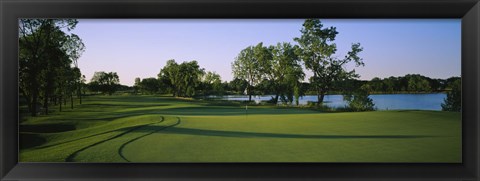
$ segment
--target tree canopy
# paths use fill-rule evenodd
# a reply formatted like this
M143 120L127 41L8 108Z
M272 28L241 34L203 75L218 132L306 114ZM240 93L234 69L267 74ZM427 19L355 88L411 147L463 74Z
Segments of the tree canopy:
M234 62L232 64L232 69L234 78L244 80L247 82L246 93L249 97L249 101L251 101L251 98L254 93L254 86L261 82L262 76L262 69L260 68L263 62L267 61L268 57L268 51L263 45L263 43L260 43L255 46L250 46L240 51Z
M77 61L84 51L85 47L81 39L76 35L68 32L74 29L78 21L74 19L19 19L19 87L22 97L26 100L29 111L32 116L36 116L39 111L40 102L42 102L45 114L48 114L49 104L65 101L68 96L73 103L73 98L74 92L80 92L82 77Z
M111 95L116 92L116 91L119 86L119 81L120 83L119 77L116 72L107 72L109 73L102 71L98 72L95 72L90 82L90 89L93 91L101 92L105 94Z
M356 66L363 66L364 64L358 54L363 50L359 43L352 44L351 49L343 59L339 59L333 55L337 52L337 47L335 43L333 43L338 33L335 27L323 28L323 25L319 19L308 19L303 23L303 27L300 31L303 35L293 39L299 44L299 48L297 52L300 58L304 63L306 68L312 71L313 75L310 79L310 83L315 87L318 99L318 104L322 103L325 95L328 91L334 88L336 82L353 78L357 78L360 76L354 72L355 70L348 71L344 66L348 63L353 61Z
M180 64L176 63L175 60L169 60L165 66L161 69L158 75L158 79L165 80L166 82L166 86L168 86L174 95L172 96L190 97L194 96L200 85L202 77L205 73L204 69L199 66L197 61L194 60L189 62L184 62Z

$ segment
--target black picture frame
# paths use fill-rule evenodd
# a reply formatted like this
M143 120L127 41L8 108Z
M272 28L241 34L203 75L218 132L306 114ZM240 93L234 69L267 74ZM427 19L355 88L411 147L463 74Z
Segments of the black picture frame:
M455 180L474 181L479 180L480 147L479 140L480 64L480 0L298 0L143 0L139 1L131 0L37 0L0 0L0 7L0 57L0 180ZM308 17L325 18L462 18L462 105L463 163L459 164L437 163L295 163L87 163L18 163L18 18L25 18L310 18Z

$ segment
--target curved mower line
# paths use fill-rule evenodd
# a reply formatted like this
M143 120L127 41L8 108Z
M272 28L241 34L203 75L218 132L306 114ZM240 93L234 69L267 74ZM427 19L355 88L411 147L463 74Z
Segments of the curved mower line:
M160 123L164 121L165 120L164 116L161 116L161 120L160 121L148 124L136 126L126 131L108 139L100 141L85 147L78 150L69 155L65 160L65 162L74 162L74 159L79 153L95 146L120 137L125 135L135 130L151 125Z
M174 124L167 126L163 126L163 127L159 129L146 134L132 139L124 143L120 146L118 150L118 154L119 154L121 158L128 162L132 162L126 158L123 153L123 150L127 145L140 139L155 133L165 129L168 128L176 126L180 124L181 122L181 120L178 116L177 118L177 122Z

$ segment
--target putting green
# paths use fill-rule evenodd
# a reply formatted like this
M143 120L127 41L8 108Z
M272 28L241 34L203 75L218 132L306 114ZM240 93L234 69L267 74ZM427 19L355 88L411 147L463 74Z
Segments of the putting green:
M250 106L247 114L244 106L234 104L206 102L176 99L168 97L140 96L93 96L86 99L84 104L75 109L53 115L29 118L21 124L29 128L22 132L24 148L21 149L20 158L21 162L50 161L102 162L461 162L461 113L434 111L383 111L352 113L323 113L311 110L294 108L289 109L264 106ZM53 132L43 133L34 128L44 126L56 127ZM59 131L58 125L70 125L75 129ZM35 139L39 143L30 143Z

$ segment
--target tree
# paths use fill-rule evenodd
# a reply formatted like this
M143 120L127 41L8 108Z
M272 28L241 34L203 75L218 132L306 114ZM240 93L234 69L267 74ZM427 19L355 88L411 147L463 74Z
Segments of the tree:
M262 62L267 61L264 59L268 59L267 55L263 46L263 43L260 43L255 46L250 46L242 50L235 59L235 60L232 64L232 69L234 78L239 79L246 80L248 84L245 90L249 97L249 101L251 101L251 98L254 93L254 88L262 79L262 70L260 69Z
M195 95L196 91L200 85L201 81L201 77L205 74L204 69L199 66L197 61L184 62L178 65L174 60L169 60L164 68L163 67L158 75L158 77L163 83L163 79L167 81L166 85L170 87L174 96L191 97Z
M372 90L373 91L377 92L381 92L384 91L383 88L384 87L383 83L381 79L377 77L374 77L369 83Z
M80 79L78 92L79 104L82 104L82 94L84 94L86 85L86 79L85 75L81 75L81 78Z
M338 33L335 27L323 28L323 25L319 19L308 19L303 23L303 27L300 32L302 33L301 37L295 38L294 40L299 43L300 48L296 51L302 61L305 63L305 67L313 72L313 76L310 78L310 82L316 91L318 101L317 103L319 104L323 103L324 96L329 90L333 89L336 82L352 78L357 78L360 76L354 72L355 70L348 71L343 67L348 63L353 61L357 67L360 66L365 66L362 60L358 55L363 49L358 42L351 45L351 49L343 59L339 59L333 56L337 52L336 44L333 43Z
M95 72L90 82L90 86L92 91L102 92L104 94L113 95L111 94L115 93L119 84L119 78L116 72L109 72L107 73L102 71L100 72Z
M74 102L73 98L76 93L78 97L78 93L80 90L80 86L82 75L79 68L77 67L68 67L67 70L68 70L67 75L67 83L66 92L67 90L68 94L70 98L71 108L72 110L74 106Z
M136 79L135 77L135 82L133 87L134 91L134 94L137 94L138 93L140 89L141 80L138 76Z
M153 94L157 93L160 87L159 80L158 80L155 78L145 78L147 79L142 79L142 80L139 84L140 91L142 92L142 93Z
M461 81L462 80L458 79L451 83L451 91L447 92L447 96L444 100L444 103L441 104L442 110L445 111L453 111L460 112L461 110Z
M245 91L248 85L248 82L246 80L242 79L234 78L236 79L234 79L228 83L228 85L229 89L235 92L236 94L243 93L244 89Z
M461 81L461 77L451 77L443 81L442 90L450 90L454 87L451 87L455 84L452 84L458 80Z
M418 74L414 74L412 75L408 75L404 76L408 79L408 91L413 92L424 92L431 91L431 88L430 83L427 78Z
M20 19L19 22L19 69L20 87L21 94L27 101L29 111L32 116L36 116L38 109L38 105L41 99L43 99L43 106L47 115L48 113L48 106L53 94L58 87L54 87L61 84L55 82L61 80L59 69L69 67L73 62L76 66L76 61L81 55L85 48L80 38L74 34L65 33L75 28L78 21L74 19Z
M292 102L295 87L299 85L300 81L303 80L305 74L300 64L300 60L294 51L299 47L293 47L290 43L282 42L284 43L279 43L275 46L271 46L267 52L272 54L270 59L265 60L261 67L262 72L265 76L270 82L271 87L275 95L273 99L273 103L277 105L280 96L281 100L285 100L288 102Z
M161 69L159 74L158 75L158 79L160 79L164 80L166 84L171 90L174 97L175 97L179 94L180 88L179 90L178 86L181 82L181 78L179 66L175 61L174 59L170 59L172 60L168 60L165 66Z
M299 104L299 99L301 95L301 89L299 85L295 86L294 88L295 104L297 107Z
M391 77L383 79L383 91L389 93L393 93L395 90L395 86L396 78L392 76Z
M218 95L223 95L224 90L221 79L220 75L214 72L212 72L208 71L203 77L202 81L202 85L203 91L204 96L213 94Z
M196 91L199 87L201 82L201 78L205 73L204 69L199 66L197 61L193 60L195 61L185 62L184 61L181 65L180 63L180 68L181 86L180 92L182 96L187 97L193 97L196 93Z

